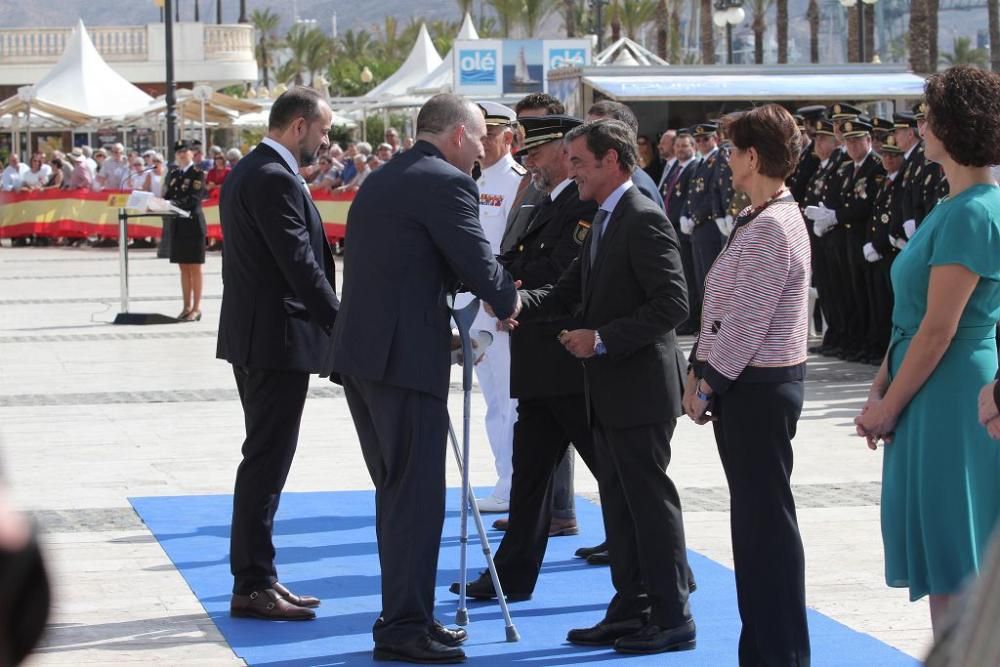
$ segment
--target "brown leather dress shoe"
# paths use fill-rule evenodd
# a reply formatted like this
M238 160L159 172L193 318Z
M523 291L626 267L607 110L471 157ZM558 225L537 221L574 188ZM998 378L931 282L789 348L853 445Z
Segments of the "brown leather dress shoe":
M294 594L280 583L276 582L271 586L284 600L296 606L307 608L314 608L320 606L321 602L318 598L311 596L302 596Z
M248 595L232 595L230 613L234 617L256 618L265 620L292 621L311 620L315 618L315 612L308 608L297 606L287 601L273 588L268 588L252 592Z

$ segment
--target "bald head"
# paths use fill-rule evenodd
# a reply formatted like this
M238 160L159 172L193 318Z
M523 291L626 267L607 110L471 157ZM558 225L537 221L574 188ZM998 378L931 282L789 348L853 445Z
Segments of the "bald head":
M484 148L483 143L487 136L487 129L483 110L476 104L460 96L445 93L436 95L426 102L418 114L416 138L434 145L449 163L466 173L471 173L474 163L484 159Z

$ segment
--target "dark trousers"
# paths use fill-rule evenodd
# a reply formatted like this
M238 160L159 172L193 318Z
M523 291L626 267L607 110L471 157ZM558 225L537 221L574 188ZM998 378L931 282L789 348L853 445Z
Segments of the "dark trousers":
M344 375L344 391L360 441L363 456L376 490L376 531L381 569L383 623L373 629L375 643L390 644L410 641L426 633L433 622L434 592L445 507L445 472L448 417L446 402L429 394Z
M691 236L678 231L681 259L688 291L689 313L688 319L679 329L691 329L697 332L700 326L701 307L702 303L704 284L697 281L694 265L693 249Z
M883 356L887 350L892 328L891 319L893 304L893 296L890 275L892 257L885 257L873 263L868 263L866 284L868 289L869 319L869 338L871 351Z
M513 473L508 527L496 553L495 562L505 593L528 594L534 590L547 546L553 493L553 474L572 442L596 478L591 431L587 423L584 396L573 396L536 399L519 399L513 441Z
M820 294L828 324L828 328L824 336L824 346L843 348L848 347L847 323L846 325L848 302L847 293L848 269L846 263L845 243L846 231L838 225L826 233L820 240L820 244L823 249L823 256Z
M706 276L712 265L724 246L725 239L712 219L696 225L691 235L692 259L693 277L698 296L697 300L700 305L702 299Z
M848 282L844 285L850 299L847 324L850 349L864 352L869 351L868 337L869 317L868 288L866 284L867 272L867 262L863 256L864 237L857 234L853 227L845 236L845 246L844 250L848 272Z
M575 486L574 482L575 466L574 461L575 457L573 447L567 448L555 470L553 478L553 490L551 506L552 510L552 517L563 519L575 519Z
M612 428L602 425L594 414L593 428L595 453L600 474L598 479L613 582L616 592L607 610L605 620L609 622L648 617L649 621L666 628L682 626L691 619L689 604L688 567L680 502L676 487L665 472L671 456L670 441L677 420L625 428Z
M244 595L269 586L278 580L274 563L275 551L272 539L274 518L297 445L301 417L308 389L309 376L306 372L251 369L234 365L233 370L245 418L246 437L242 447L242 460L237 470L234 493L230 551L231 571L234 577L233 593Z
M714 430L731 497L731 527L739 612L743 623L739 645L739 664L743 667L807 667L811 661L805 602L804 557L790 481L793 464L792 442L803 403L804 387L802 380L779 383L734 383L725 395L716 397Z

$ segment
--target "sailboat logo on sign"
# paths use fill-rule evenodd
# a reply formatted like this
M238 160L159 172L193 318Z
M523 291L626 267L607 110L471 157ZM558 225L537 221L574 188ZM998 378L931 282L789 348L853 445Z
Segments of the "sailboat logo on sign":
M495 85L497 81L497 51L493 49L470 49L459 51L459 69L461 85Z

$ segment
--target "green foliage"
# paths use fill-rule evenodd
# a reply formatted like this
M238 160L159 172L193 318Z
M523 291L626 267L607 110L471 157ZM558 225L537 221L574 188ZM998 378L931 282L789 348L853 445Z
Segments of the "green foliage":
M953 52L944 54L940 58L940 64L948 66L963 65L972 65L983 69L987 69L989 64L989 54L986 49L978 48L972 48L972 40L968 37L955 37L953 40Z

